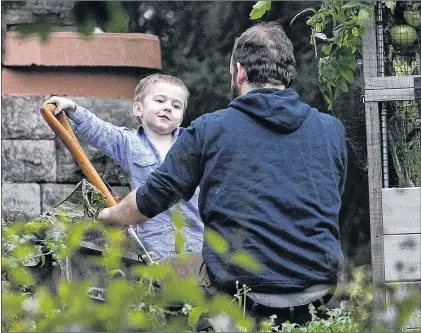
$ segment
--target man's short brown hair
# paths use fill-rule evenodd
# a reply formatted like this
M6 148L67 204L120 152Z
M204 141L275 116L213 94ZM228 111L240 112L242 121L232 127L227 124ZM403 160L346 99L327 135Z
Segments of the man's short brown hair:
M183 82L179 79L175 77L170 75L166 75L158 73L159 74L150 75L140 80L135 90L135 94L134 99L136 102L141 101L144 97L148 88L159 82L163 82L171 84L178 86L183 89L186 95L186 99L184 105L184 111L187 107L187 103L189 95L189 91Z
M232 64L235 72L237 62L244 66L247 74L247 81L256 88L264 86L266 84L288 86L296 73L295 68L295 58L293 52L293 46L280 25L275 22L264 22L256 25L246 30L240 37L235 40L232 56Z

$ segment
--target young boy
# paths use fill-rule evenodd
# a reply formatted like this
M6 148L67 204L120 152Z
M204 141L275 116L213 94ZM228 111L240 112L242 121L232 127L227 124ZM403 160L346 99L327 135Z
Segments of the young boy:
M52 103L56 105L56 113L64 111L73 122L73 128L76 134L83 142L100 150L106 155L116 161L129 176L131 188L134 189L145 183L149 174L161 165L167 153L175 141L184 129L179 127L182 121L189 94L188 90L181 80L169 75L155 74L141 80L135 90L135 97L132 109L134 114L139 120L141 124L135 131L122 127L117 127L96 117L93 113L78 105L73 101L66 98L54 96L47 100L44 104ZM146 223L137 225L137 232L148 251L153 251L156 256L162 259L175 253L175 234L171 219L171 212L175 210L181 213L185 223L183 231L186 241L186 252L201 252L202 248L204 227L198 212L198 188L189 202L183 201L172 208L158 215Z

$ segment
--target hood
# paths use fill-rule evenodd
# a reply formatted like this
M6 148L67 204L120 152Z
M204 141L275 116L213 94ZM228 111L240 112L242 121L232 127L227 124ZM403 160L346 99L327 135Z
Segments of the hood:
M310 106L299 101L298 94L291 88L282 90L274 88L263 88L253 90L242 96L238 97L231 102L229 106L249 115L266 126L279 132L287 133L292 132L300 127L310 110Z

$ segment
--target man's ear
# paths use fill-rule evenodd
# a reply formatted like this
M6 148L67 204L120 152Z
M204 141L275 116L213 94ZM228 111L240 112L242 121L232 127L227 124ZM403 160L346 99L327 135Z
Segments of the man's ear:
M134 102L132 107L132 111L135 116L139 118L142 118L143 115L143 111L142 106L140 102Z
M237 85L240 85L247 81L247 74L246 70L244 66L238 62L236 64L237 73L236 80Z

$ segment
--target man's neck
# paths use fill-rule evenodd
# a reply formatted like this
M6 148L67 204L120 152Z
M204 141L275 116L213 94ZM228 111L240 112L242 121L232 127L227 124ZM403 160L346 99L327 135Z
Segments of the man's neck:
M271 88L283 90L286 87L283 85L277 85L265 84L257 86L252 85L248 83L244 83L244 84L240 89L241 95L244 95L253 90L265 88Z

